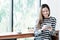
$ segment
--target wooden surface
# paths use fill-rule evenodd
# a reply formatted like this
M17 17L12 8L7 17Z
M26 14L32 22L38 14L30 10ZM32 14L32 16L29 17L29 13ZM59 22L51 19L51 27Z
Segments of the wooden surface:
M35 35L32 33L28 33L26 34L20 34L12 35L0 36L0 39L8 39L19 38L24 38L33 37Z
M56 33L56 35L52 36L52 40L59 40L59 30L57 30Z
M34 37L34 33L29 33L25 34L17 34L11 35L13 34L9 35L0 36L0 39L10 39L19 38L23 38ZM56 31L56 35L54 36L53 37L54 40L57 39L58 40L58 37L59 33L58 35L59 31Z

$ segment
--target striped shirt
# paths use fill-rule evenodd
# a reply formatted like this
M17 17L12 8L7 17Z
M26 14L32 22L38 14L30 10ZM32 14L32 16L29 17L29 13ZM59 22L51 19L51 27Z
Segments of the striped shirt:
M44 31L40 29L39 31L35 26L34 33L36 38L37 37L41 37L43 39L49 39L47 40L51 39L51 35L54 35L55 31L56 22L56 18L54 17L49 17L51 18L46 18L44 19L42 25L41 23L41 27L42 29L43 25L48 25L46 27L52 26L50 27L52 27L52 31L46 30Z

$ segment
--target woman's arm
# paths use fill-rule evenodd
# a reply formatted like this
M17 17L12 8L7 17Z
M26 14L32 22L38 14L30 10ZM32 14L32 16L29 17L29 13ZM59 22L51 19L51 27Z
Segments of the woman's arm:
M52 17L54 18L51 18L51 21L52 31L50 31L50 34L53 35L55 34L55 30L56 24L56 18Z
M36 37L41 35L42 31L42 29L37 29L35 26L34 30L34 34Z

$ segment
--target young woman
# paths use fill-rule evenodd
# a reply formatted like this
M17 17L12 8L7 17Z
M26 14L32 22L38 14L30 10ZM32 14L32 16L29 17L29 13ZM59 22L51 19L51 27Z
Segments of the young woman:
M48 5L47 4L43 4L41 7L41 11L38 23L36 27L34 29L35 39L33 40L52 40L51 36L55 34L55 30L56 22L56 18L55 17L51 17L50 14L50 9Z

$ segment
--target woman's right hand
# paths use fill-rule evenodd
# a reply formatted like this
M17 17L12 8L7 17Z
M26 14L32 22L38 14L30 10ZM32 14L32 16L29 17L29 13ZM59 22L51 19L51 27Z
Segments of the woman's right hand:
M42 28L42 30L46 30L47 28L45 24Z

